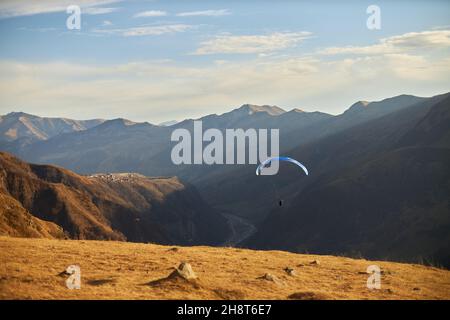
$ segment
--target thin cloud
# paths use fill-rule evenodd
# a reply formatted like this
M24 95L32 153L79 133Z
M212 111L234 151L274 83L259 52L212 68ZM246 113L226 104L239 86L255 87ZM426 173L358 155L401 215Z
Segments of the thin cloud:
M450 30L432 30L434 31L413 32L381 39L379 42L373 45L365 46L330 47L319 51L320 54L331 55L345 54L366 55L389 54L394 53L398 53L410 50L433 49L445 48L450 46Z
M145 26L122 29L100 30L94 30L94 32L98 33L118 35L125 37L146 36L154 36L166 34L171 34L184 32L190 30L195 27L191 25L181 24L173 24L171 25Z
M28 31L46 32L58 31L57 30L59 29L52 27L41 27L35 28L21 27L17 29L19 30Z
M23 0L19 1L15 0L2 0L0 3L0 18L7 18L40 14L60 12L66 12L67 7L74 4L72 0L38 0L40 1L32 0ZM119 2L123 0L79 0L75 3L81 7L82 11L88 9ZM97 8L106 10L113 9L111 8Z
M199 48L193 53L197 55L220 54L247 54L272 52L292 47L311 36L311 32L278 32L266 35L220 35L210 40L205 41L201 43Z
M156 17L167 16L167 12L166 11L154 10L149 10L151 11L146 11L138 13L133 16L134 18L149 17Z
M227 9L220 9L218 10L206 10L198 11L182 12L175 15L181 17L200 16L208 16L213 17L230 15L232 13Z
M116 8L110 7L111 8L105 7L86 7L88 8L83 8L81 11L82 14L95 15L108 14L110 13L119 11L120 8Z

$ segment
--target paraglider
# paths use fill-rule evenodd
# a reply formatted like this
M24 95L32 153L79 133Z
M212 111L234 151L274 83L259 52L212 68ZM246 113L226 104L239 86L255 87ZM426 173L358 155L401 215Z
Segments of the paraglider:
M269 158L264 161L257 167L256 171L256 175L261 175L262 169L265 168L270 167L272 161L286 161L295 164L301 168L302 168L306 175L308 175L308 171L306 167L302 164L296 160L289 157L281 156L283 157L275 157Z
M263 175L263 172L264 168L269 168L271 165L273 161L284 161L292 163L296 165L302 169L307 176L309 174L307 168L302 164L298 161L289 157L282 156L280 157L273 157L269 158L264 161L257 167L256 171L256 175ZM278 199L278 203L279 207L282 207L284 203L284 199ZM273 186L275 190L276 193L276 189L275 186Z

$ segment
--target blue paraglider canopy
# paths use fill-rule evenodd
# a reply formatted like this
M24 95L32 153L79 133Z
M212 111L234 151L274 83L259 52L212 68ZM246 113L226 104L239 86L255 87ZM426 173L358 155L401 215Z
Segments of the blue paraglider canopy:
M302 168L306 175L308 175L308 171L306 167L298 161L289 157L282 156L280 157L275 157L269 158L264 161L257 167L256 171L256 175L261 175L261 172L263 168L267 168L271 166L272 161L286 161L295 164L301 168Z

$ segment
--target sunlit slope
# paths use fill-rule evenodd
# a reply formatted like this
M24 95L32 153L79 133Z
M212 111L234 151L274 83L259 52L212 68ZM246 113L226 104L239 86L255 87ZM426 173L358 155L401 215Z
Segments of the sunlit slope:
M196 247L178 247L106 241L29 239L0 237L0 298L5 299L229 299L287 299L291 298L308 299L450 299L450 271L425 266L339 257L296 254L279 251L258 251L230 248ZM64 285L68 275L61 274L68 266L74 264L81 266L81 290L70 290ZM366 286L368 276L366 268L374 264L381 268L381 290L369 290ZM183 261L190 263L198 278L189 281L179 277L166 277ZM287 273L286 267L294 269L292 276Z
M23 212L27 212L33 216L49 223L53 223L60 227L68 237L74 239L123 240L141 242L154 242L168 244L220 244L227 236L227 221L204 202L194 187L185 185L177 177L152 178L133 173L101 174L90 176L82 176L57 166L32 164L24 162L8 153L0 152L0 196L0 235L35 237L39 235L28 230L29 219ZM23 207L6 216L12 206L7 203L6 199ZM20 219L13 219L9 217L20 215Z

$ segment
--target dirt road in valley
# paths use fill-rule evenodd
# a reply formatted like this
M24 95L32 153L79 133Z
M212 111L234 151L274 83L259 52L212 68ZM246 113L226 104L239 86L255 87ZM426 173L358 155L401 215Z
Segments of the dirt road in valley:
M222 244L225 246L235 246L237 245L255 233L257 229L254 225L247 220L236 215L225 213L221 214L226 218L227 218L231 231L230 237Z

